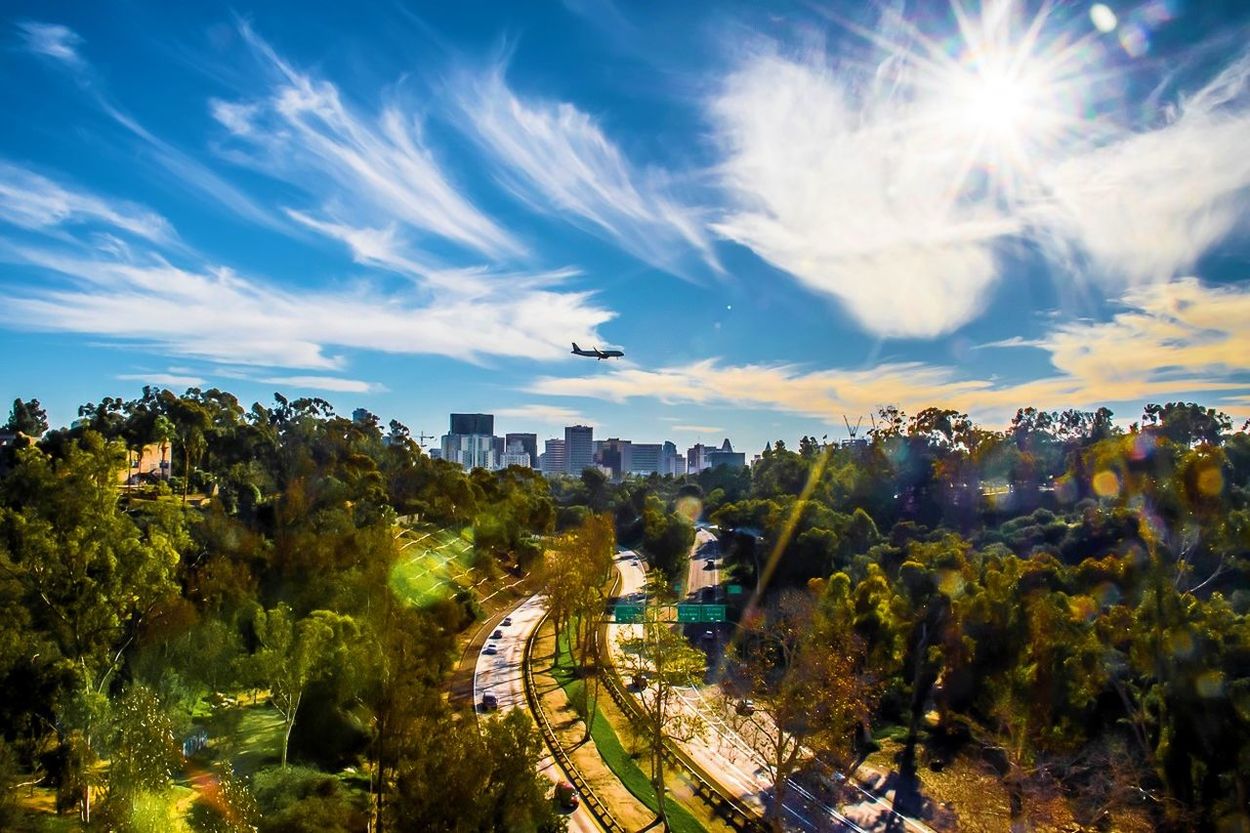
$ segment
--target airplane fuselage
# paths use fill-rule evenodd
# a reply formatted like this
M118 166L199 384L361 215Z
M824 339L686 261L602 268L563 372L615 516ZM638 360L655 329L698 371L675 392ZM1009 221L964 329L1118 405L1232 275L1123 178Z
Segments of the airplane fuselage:
M571 353L575 355L586 357L593 357L600 361L605 359L622 357L624 355L623 351L617 350L600 350L597 348L592 348L588 350L581 349L573 342Z

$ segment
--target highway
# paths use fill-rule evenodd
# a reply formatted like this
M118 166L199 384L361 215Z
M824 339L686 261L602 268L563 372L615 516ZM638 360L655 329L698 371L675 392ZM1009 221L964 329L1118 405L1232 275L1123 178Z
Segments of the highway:
M534 595L522 602L508 614L512 624L498 626L502 633L502 638L487 640L486 646L494 645L497 652L493 655L486 653L487 647L478 656L473 683L474 705L481 719L492 719L481 710L482 696L488 693L496 696L500 715L514 708L527 708L522 665L525 645L529 636L538 626L546 610L542 596ZM569 829L578 833L602 833L602 829L584 805L568 815ZM568 776L555 761L544 743L544 754L539 764L539 770L554 783L568 780Z
M733 792L738 799L763 811L766 797L771 793L771 779L762 759L723 718L716 685L701 686L693 680L692 685L679 691L682 709L705 726L702 736L681 744L688 754L724 787ZM887 803L861 791L862 801L839 809L827 805L795 783L791 784L784 807L787 828L798 831L863 831L884 829L889 818L895 815ZM630 550L618 554L616 565L623 579L619 594L622 598L641 593L645 583L645 568ZM620 667L618 640L634 635L640 626L611 624L609 628L609 648L614 662ZM690 586L703 575L720 574L718 557L716 571L705 570L703 558L692 559L689 578ZM715 652L723 648L725 626L721 626L710 660L714 662ZM917 830L928 830L910 819L903 821L906 827ZM696 540L696 550L708 538L712 535L700 529L700 538Z

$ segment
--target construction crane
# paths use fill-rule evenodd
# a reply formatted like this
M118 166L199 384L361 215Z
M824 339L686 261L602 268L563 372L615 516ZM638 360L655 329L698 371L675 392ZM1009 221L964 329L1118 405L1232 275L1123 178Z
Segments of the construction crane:
M857 422L853 428L845 414L844 413L843 418L847 428L850 441L855 439L862 424L862 414L857 420Z
M417 435L418 443L423 447L425 446L425 442L427 439L431 440L436 438L435 435L427 435L422 432Z

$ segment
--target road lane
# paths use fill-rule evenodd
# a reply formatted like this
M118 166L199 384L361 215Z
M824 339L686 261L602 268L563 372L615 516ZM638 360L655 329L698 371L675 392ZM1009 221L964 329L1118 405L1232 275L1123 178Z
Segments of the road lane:
M487 639L486 646L494 645L497 652L493 655L486 653L487 647L479 654L474 676L474 703L480 719L490 719L489 714L483 713L481 704L484 694L492 694L498 699L498 714L504 714L514 708L527 708L524 686L523 667L525 644L530 635L538 626L546 611L544 600L537 594L523 601L504 618L511 618L511 625L498 625L501 637ZM602 829L584 805L580 806L569 816L569 829L578 833L603 833ZM540 772L554 783L569 780L568 776L554 759L545 742L543 755L538 766Z

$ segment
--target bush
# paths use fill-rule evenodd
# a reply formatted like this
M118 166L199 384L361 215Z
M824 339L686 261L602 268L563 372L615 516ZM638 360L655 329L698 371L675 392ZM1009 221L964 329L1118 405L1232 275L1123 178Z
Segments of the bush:
M311 768L291 766L286 768L271 768L257 772L253 781L253 788L262 816L259 830L263 833L350 833L364 828L367 823L366 814L343 788L335 777Z

